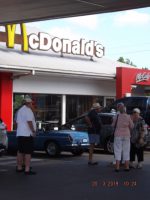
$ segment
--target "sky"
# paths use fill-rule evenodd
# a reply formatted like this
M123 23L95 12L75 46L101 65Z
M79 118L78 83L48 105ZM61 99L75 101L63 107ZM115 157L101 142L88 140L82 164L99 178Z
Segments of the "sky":
M102 44L105 48L105 57L116 61L120 57L124 57L125 59L129 59L139 68L145 67L150 69L150 7L147 8L137 9L125 11L93 15L85 16L50 20L27 23L27 26L33 27L43 31L55 37L57 37L74 40L75 39L79 39L83 38L87 40L94 40Z

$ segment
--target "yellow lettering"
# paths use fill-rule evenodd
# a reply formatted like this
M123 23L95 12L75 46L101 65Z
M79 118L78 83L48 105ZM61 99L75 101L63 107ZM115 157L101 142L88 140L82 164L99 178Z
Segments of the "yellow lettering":
M19 26L21 26L21 32L23 40L22 51L28 52L29 51L28 38L25 24L23 23Z
M7 37L7 42L6 43L8 48L14 48L15 38L15 36L16 24L12 24L14 25L6 25Z
M6 25L7 39L7 40L6 44L8 48L14 48L16 31L16 24L12 24L14 25ZM27 52L29 51L28 38L25 24L24 23L20 24L20 25L22 40L22 51Z

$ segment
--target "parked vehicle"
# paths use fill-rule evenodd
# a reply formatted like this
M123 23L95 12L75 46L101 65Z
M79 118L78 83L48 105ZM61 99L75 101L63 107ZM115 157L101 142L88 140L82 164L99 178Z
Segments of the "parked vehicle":
M101 119L103 125L101 131L101 133L100 142L97 147L100 148L104 148L105 151L111 153L113 152L113 144L111 140L112 133L113 129L111 125L113 116L117 113L99 113L99 115ZM88 126L85 119L86 114L83 115L72 120L63 125L65 129L66 128L67 128L78 131L82 131L87 132L88 130Z
M0 121L0 157L7 149L8 143L7 132L7 128L5 124L2 120L1 118Z
M36 137L34 139L34 150L37 151L44 151L50 156L57 156L63 151L71 152L75 155L81 155L84 151L88 149L89 143L88 134L85 132L69 130L60 130L56 131L56 130L47 131L39 130L37 133ZM17 149L16 131L12 131L7 133L8 137L8 152L16 151Z
M110 113L99 113L99 118L100 116L103 125L101 130L100 139L100 143L95 147L99 148L103 148L106 152L111 153L113 153L113 148L112 135L113 129L111 125L112 121L112 119L116 113L114 112ZM88 130L88 126L85 119L86 114L83 115L72 120L68 122L67 122L64 126L65 129L66 127L73 130L79 131L83 131L87 132ZM150 142L150 131L148 130L146 137L146 142L147 140L146 146L148 146Z
M116 110L117 108L117 104L121 102L126 106L126 110L128 114L131 114L133 109L135 108L139 108L141 112L141 116L145 119L146 123L150 126L150 97L143 96L143 97L141 96L139 97L126 97L118 99L116 101L109 105L104 108L103 108L102 112L107 113L111 112L112 110Z

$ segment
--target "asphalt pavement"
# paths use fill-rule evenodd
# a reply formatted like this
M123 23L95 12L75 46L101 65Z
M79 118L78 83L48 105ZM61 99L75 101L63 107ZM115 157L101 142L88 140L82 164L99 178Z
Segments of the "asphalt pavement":
M145 152L145 160L144 164L143 169L133 169L128 172L124 172L123 167L119 173L114 172L114 169L111 163L113 156L101 153L96 153L95 158L100 164L96 166L87 166L88 153L84 153L81 157L75 157L68 153L65 153L58 158L49 158L44 154L34 154L32 161L32 168L38 173L35 175L27 176L22 173L16 174L15 169L16 163L15 156L7 155L0 157L0 200L42 200L40 199L48 200L98 200L102 199L107 200L124 200L131 199L142 200L150 200L150 151Z

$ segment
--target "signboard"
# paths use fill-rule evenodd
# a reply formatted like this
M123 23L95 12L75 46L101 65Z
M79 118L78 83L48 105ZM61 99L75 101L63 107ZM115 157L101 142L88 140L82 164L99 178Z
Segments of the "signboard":
M145 81L149 81L150 77L150 73L148 72L141 72L143 73L138 73L136 76L136 83L142 82Z
M84 55L92 57L94 56L100 58L105 55L104 54L104 47L99 43L93 40L87 41L84 39L80 39L80 41L76 40L70 41L72 40L67 39L63 39L56 37L52 38L48 33L38 32L40 33L36 34L33 33L29 35L27 34L26 25L24 24L20 24L21 33L22 41L22 51L27 52L30 50L28 49L36 50L47 51L51 49L53 51L57 53L64 53L76 55ZM8 48L14 48L15 43L16 29L16 24L12 24L14 25L6 25L6 29L7 39L6 43Z

